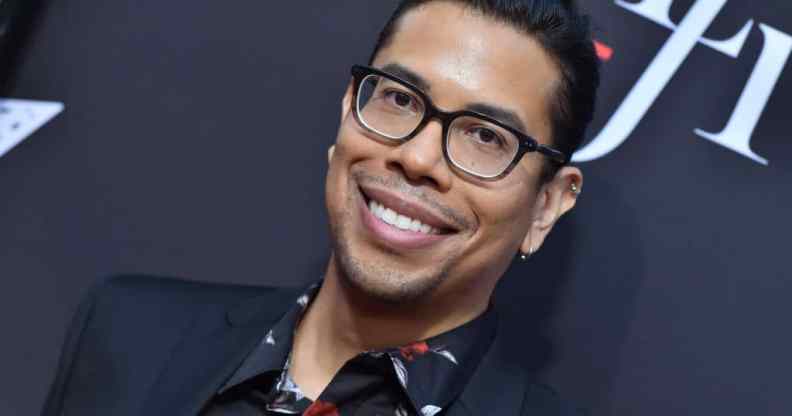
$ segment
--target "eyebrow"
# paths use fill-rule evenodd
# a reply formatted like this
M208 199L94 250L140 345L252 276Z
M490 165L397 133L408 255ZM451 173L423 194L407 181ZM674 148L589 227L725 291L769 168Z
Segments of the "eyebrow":
M397 63L389 63L382 68L382 71L401 79L407 81L425 92L431 91L431 87L428 81L415 72Z
M473 103L466 106L464 109L482 114L499 121L526 134L525 125L522 120L517 114L516 112L503 108L484 103Z
M476 112L499 121L526 134L525 124L516 112L490 104L479 102L469 104L465 106L465 110ZM398 63L389 63L380 70L410 83L427 93L431 90L431 85L426 79L414 71Z

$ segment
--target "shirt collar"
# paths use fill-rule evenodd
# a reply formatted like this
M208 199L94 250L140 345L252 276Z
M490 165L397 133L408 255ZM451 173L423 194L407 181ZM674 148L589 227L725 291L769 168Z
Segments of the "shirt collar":
M487 310L481 315L461 326L428 339L399 347L366 352L375 355L387 354L393 363L394 371L414 406L424 415L433 415L453 402L462 392L489 348L495 336L497 325L497 313L491 303ZM217 393L221 394L265 372L282 371L287 365L293 341L293 333L308 306L318 292L321 282L312 285L295 301L293 305L269 330L228 381Z
M265 372L284 369L292 346L294 331L308 306L318 291L321 283L315 283L306 289L279 320L269 329L258 344L226 383L221 388L218 393L222 394L232 388L256 376Z
M483 314L461 326L426 340L413 343L390 351L397 373L400 365L402 365L408 378L401 381L416 408L424 414L433 414L451 404L462 392L489 348L495 336L497 325L497 313L491 305Z

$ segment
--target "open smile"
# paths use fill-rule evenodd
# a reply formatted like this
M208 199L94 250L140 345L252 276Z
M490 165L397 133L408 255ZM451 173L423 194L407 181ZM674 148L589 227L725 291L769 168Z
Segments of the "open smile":
M391 248L400 249L412 249L425 248L445 240L458 231L449 222L422 205L402 198L386 190L376 188L360 187L362 223L379 240Z

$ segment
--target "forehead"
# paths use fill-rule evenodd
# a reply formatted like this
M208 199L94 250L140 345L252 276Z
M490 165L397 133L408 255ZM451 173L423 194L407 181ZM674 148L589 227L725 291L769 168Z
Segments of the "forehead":
M409 68L426 80L430 87L429 93L438 106L451 110L463 107L466 103L479 102L494 105L514 112L523 120L528 134L545 143L550 143L548 103L557 83L558 71L552 60L532 37L479 12L448 2L436 1L412 10L402 17L390 42L377 55L374 65L380 67L393 63Z

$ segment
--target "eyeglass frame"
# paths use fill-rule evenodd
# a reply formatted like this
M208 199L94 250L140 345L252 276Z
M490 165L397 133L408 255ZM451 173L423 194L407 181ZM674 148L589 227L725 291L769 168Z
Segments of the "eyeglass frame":
M449 112L439 109L425 92L410 82L373 67L360 65L352 65L351 72L354 83L352 102L352 108L355 119L362 128L388 141L404 143L412 139L420 133L432 119L439 119L442 123L442 130L443 134L442 149L446 161L456 168L479 179L490 181L498 180L508 175L521 160L526 153L537 152L547 157L552 161L562 166L569 163L570 157L561 151L539 143L532 137L507 124L489 116L470 110L462 110ZM519 141L519 147L513 159L500 174L492 176L484 176L463 167L453 160L448 151L449 129L452 123L458 118L465 116L480 119L504 129L516 136ZM401 138L389 137L371 128L362 118L358 110L358 94L364 80L371 75L377 75L406 86L424 102L424 113L421 120L410 133Z

